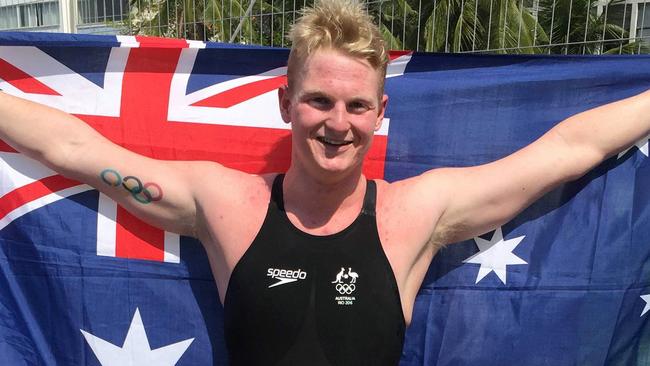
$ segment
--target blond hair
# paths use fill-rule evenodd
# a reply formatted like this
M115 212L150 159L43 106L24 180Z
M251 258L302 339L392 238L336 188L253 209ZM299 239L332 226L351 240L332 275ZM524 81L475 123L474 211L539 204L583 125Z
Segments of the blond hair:
M302 15L291 28L289 35L292 45L288 63L287 77L290 89L295 82L296 74L309 56L319 49L333 49L344 52L353 57L366 60L372 67L380 73L380 80L379 91L382 95L388 60L388 53L379 30L370 17L359 2L354 0L320 0L311 7L303 9Z

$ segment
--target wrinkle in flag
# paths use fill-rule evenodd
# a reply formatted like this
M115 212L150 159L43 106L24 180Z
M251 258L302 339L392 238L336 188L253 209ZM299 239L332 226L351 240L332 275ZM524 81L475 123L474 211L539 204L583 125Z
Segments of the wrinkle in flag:
M418 296L400 365L650 365L650 264L650 232L648 144L647 136L622 154L612 156L582 178L551 191L504 226L472 240L444 247L432 262ZM60 176L3 144L0 153L0 365L123 365L129 362L154 362L161 365L225 365L227 358L223 335L222 308L204 251L197 241L147 226L92 188ZM284 171L290 164L290 132L279 116L276 89L285 83L288 50L139 37L4 33L0 34L0 90L58 108L78 117L119 145L150 157L175 160L210 160L251 173ZM385 118L363 170L367 176L391 181L414 176L433 168L471 166L499 159L534 141L560 121L579 112L650 89L650 56L547 56L463 55L396 52L392 54L385 91L390 96Z

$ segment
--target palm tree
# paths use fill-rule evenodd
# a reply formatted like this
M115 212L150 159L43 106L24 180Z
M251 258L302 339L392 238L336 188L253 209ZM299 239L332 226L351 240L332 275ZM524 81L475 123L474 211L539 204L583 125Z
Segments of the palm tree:
M400 48L439 52L488 51L500 53L542 53L542 49L535 46L548 42L548 38L528 9L524 8L522 1L512 0L495 0L491 1L469 0L440 0L424 3L414 0L394 0L389 3L384 3L376 13L380 13L382 32L390 45Z
M619 26L607 20L609 6L624 4L624 0L611 0L607 3L602 12L598 13L598 6L599 0L540 0L539 20L542 26L549 35L550 44L559 44L549 48L549 53L562 54L608 54L650 52L650 48L646 45L639 42L613 41L629 37L628 32Z
M612 0L601 14L597 10L597 0L386 0L368 2L368 10L378 21L380 29L390 48L440 52L457 52L488 51L494 53L558 53L581 54L650 52L650 47L638 42L608 41L629 36L622 27L607 19L609 6L620 4L625 0ZM296 12L286 11L296 7L296 0L130 0L130 15L127 22L128 33L220 41L285 46L289 46L284 37L289 26L296 17ZM529 8L534 3L538 3L538 12ZM302 5L310 5L314 0L302 0Z

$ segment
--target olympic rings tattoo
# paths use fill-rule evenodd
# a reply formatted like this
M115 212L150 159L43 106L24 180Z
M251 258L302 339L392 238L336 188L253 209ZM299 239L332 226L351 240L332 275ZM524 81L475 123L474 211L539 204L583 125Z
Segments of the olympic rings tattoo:
M356 287L355 284L340 284L340 283L336 285L335 288L340 294L348 294L348 295L355 291Z
M161 188L158 184L152 182L144 183L138 178L134 176L130 176L122 177L115 169L105 169L100 173L100 177L103 182L113 187L117 187L121 185L126 191L128 191L135 200L143 204L148 204L152 202L159 201L163 198L163 192Z
M143 191L144 188L142 183L141 180L134 176L127 176L122 179L122 186L128 191L133 194L137 194ZM136 185L137 186L133 186L127 183L130 181L135 181Z
M107 184L115 187L119 186L120 182L121 182L122 178L118 172L112 169L104 169L100 174L101 179ZM108 179L112 174L115 178L112 180Z

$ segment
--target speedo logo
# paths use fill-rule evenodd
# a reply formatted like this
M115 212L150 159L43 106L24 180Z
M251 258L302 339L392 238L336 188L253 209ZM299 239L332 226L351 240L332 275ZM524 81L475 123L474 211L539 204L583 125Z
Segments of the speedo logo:
M280 269L272 268L268 268L267 272L267 276L279 281L268 286L270 288L282 285L300 280L304 280L308 274L300 269L294 270Z

